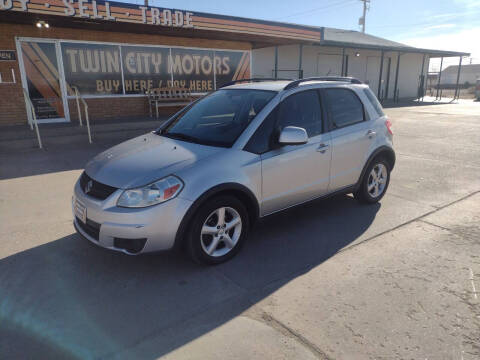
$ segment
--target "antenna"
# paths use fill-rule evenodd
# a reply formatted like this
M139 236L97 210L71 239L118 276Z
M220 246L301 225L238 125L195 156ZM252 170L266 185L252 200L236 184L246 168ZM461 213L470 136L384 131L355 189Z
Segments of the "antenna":
M359 0L363 2L363 15L360 19L359 17L359 25L363 26L362 27L362 33L365 33L366 15L366 13L369 9L370 0Z

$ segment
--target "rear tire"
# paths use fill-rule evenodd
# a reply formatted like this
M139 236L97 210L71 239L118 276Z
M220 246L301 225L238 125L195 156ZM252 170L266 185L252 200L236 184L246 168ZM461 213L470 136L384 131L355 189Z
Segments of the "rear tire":
M373 160L367 168L362 179L358 190L354 194L354 196L360 203L371 204L378 202L386 193L390 179L390 165L384 158L380 157Z
M222 263L230 259L238 253L248 236L250 226L247 210L243 203L235 197L226 195L213 198L208 200L198 208L190 224L186 239L186 248L187 252L193 261L202 264L214 265Z

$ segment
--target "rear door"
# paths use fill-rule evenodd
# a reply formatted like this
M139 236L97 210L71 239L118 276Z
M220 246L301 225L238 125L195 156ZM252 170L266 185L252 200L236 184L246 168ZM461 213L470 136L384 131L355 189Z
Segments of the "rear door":
M327 105L328 120L332 145L331 175L329 191L336 191L356 183L364 166L366 157L372 144L374 143L376 134L371 121L367 120L367 113L362 102L356 93L351 89L337 87L339 88L330 88L322 90L322 97Z
M320 196L326 193L328 189L330 168L330 140L329 135L324 133L322 122L322 112L318 90L307 90L289 96L281 102L273 114L275 121L272 148L261 155L262 161L262 216ZM281 130L287 126L295 126L304 128L307 132L309 139L307 144L299 145L278 146L275 143ZM271 119L267 118L265 124Z

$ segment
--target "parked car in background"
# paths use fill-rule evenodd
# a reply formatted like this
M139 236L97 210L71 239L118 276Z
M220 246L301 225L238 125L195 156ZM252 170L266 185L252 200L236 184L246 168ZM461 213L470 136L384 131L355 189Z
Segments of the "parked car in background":
M245 241L253 224L257 219L308 201L338 193L353 193L356 199L366 204L378 202L385 194L395 162L391 125L377 99L368 86L355 79L326 77L289 81L249 81L223 87L180 111L163 124L158 130L120 144L100 154L89 163L75 186L73 200L74 225L79 233L96 245L130 254L137 254L183 247L196 262L214 264L228 260L238 252Z

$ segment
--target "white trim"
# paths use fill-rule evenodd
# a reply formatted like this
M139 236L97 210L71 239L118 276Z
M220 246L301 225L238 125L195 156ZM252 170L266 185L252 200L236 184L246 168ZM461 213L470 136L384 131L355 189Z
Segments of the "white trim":
M37 119L38 124L55 123L67 123L71 122L69 121L64 118L51 118L47 119Z
M28 93L28 87L24 87L24 84L27 84L26 76L24 68L23 56L23 52L21 50L20 40L16 38L15 37L15 41L17 50L18 59L20 74L21 85ZM27 123L31 125L33 120L30 112L29 110L29 106L28 101L24 96L25 107L27 115Z
M105 98L115 98L119 97L122 98L141 97L146 97L149 95L143 94L125 94L119 93L121 94L109 94L89 95L80 95L85 99ZM69 95L68 98L70 100L77 98L73 95Z
M168 48L175 49L177 48L182 49L205 50L231 51L234 52L251 52L251 49L243 50L234 49L216 48L195 47L189 46L164 45L150 44L129 43L113 42L90 41L76 40L61 39L47 38L23 37L18 37L18 41L33 41L56 42L62 43L66 42L69 43L92 44L116 45L123 46L137 46L161 48Z
M172 48L170 46L169 51L169 57L167 60L168 71L170 72L171 76L171 84L172 88L174 85L173 68Z
M67 93L66 81L64 71L63 60L63 56L61 50L61 48L59 42L55 42L57 61L57 70L59 74L59 83L62 94L62 100L64 107L65 122L70 122L70 118L68 102Z
M250 76L248 77L252 78L253 68L253 54L252 56L253 51L250 51Z
M214 87L214 91L218 90L217 89L216 78L216 69L215 62L216 54L216 50L213 50L213 67L214 83L213 81Z
M119 45L118 47L120 59L121 78L122 80L122 91L124 97L126 95L125 82L124 75L123 60L122 47Z
M213 52L214 82L214 90L216 90L216 78L215 57L217 51L225 51L242 53L249 52L250 58L250 79L252 75L253 61L252 49L242 50L219 48L208 48L184 46L157 45L149 44L139 44L112 42L90 41L46 38L24 37L15 37L17 45L17 50L21 74L22 83L27 84L26 77L24 70L23 60L20 46L20 42L35 42L54 43L56 47L59 76L60 85L62 92L66 122L70 121L68 101L76 97L68 95L66 88L66 81L63 63L63 55L61 49L61 43L67 43L90 44L101 44L105 45L118 46L119 50L123 93L119 94L82 95L83 99L88 99L126 97L145 97L145 94L127 94L125 87L124 71L123 67L122 46L129 47L143 47L162 48L169 49L170 58L174 49L185 49L211 51ZM170 69L172 85L174 80L173 68ZM204 96L207 92L195 93L195 95ZM29 123L33 120L29 114ZM43 120L37 120L40 122L46 122Z
M102 95L82 95L82 98L86 99L90 99L111 98L127 98L144 97L148 97L148 95L144 94L124 94L126 95L120 94L113 94L109 95L106 94ZM208 92L204 92L200 93L194 93L194 96L203 96L208 94ZM68 96L69 101L70 100L75 99L75 96Z
M62 86L62 82L65 82L63 71L63 64L62 60L59 56L58 49L59 49L58 42L54 39L37 39L25 40L19 37L15 37L21 78L21 85L26 91L29 96L28 84L23 59L23 52L21 49L21 42L28 42L47 43L55 45L55 54L57 62L57 70L59 73L59 85L61 90L62 102L64 110L65 118L36 119L38 124L46 123L50 123L69 122L68 103L66 99L64 90ZM27 116L27 120L30 125L33 120L30 112L28 109L28 100L24 97L26 108ZM60 69L60 64L62 64L62 69Z

